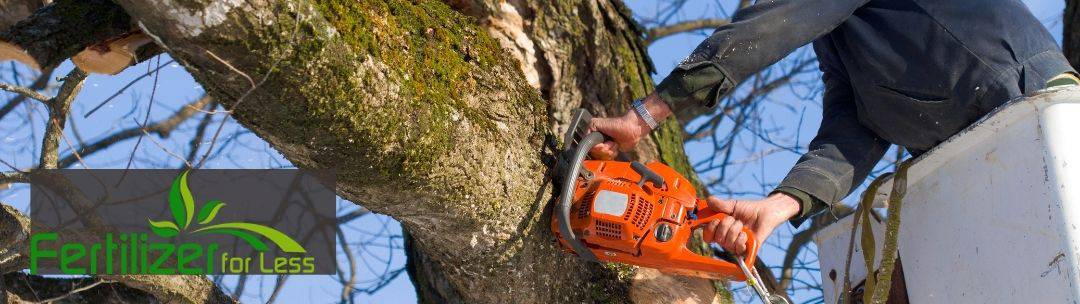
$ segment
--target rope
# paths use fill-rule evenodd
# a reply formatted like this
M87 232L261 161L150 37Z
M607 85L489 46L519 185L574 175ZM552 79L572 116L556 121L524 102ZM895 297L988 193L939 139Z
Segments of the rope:
M884 303L887 299L890 291L893 273L898 252L898 235L901 217L902 200L906 193L907 183L907 172L912 163L911 160L901 163L893 180L893 187L889 197L888 216L884 245L884 250L880 269L877 274L877 285L873 292L872 301L865 303Z
M888 174L880 176L871 183L863 194L855 212L854 216L845 265L843 290L837 303L849 303L854 300L850 298L851 284L849 275L857 227L861 226L860 247L863 251L863 260L867 274L863 287L863 303L883 303L887 300L891 286L893 272L897 255L898 237L902 200L906 193L907 181L907 172L912 163L909 159L900 164L894 174ZM871 224L871 217L876 215L873 211L873 199L881 185L889 176L893 176L893 184L888 200L888 219L886 225L885 239L881 264L881 268L876 271L869 271L874 268L873 262L876 256L876 243Z

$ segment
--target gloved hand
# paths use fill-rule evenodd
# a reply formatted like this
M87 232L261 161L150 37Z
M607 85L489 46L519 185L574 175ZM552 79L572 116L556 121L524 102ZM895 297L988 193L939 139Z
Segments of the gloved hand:
M749 228L754 234L759 245L765 241L776 227L799 213L801 207L797 199L786 194L778 192L762 200L726 200L711 196L707 199L709 207L714 211L731 215L722 221L714 220L705 227L703 236L706 241L721 245L726 251L741 255L746 251L747 236L742 230L744 226Z
M595 159L609 160L614 158L618 153L632 150L640 140L651 132L651 128L645 121L634 109L630 109L624 115L607 118L594 118L590 121L589 130L600 132L611 139L593 147L590 151L590 155ZM645 107L657 122L661 122L671 114L670 108L654 93L644 99Z

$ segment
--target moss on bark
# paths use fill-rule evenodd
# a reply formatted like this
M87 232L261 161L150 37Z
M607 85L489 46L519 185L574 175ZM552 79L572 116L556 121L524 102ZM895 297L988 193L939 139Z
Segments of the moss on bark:
M456 12L442 2L421 0L353 1L334 0L257 2L231 8L220 23L191 26L175 19L174 9L210 9L209 0L167 7L156 1L117 0L186 67L214 98L228 108L244 96L233 116L301 168L336 168L339 194L376 212L391 214L407 227L426 256L440 264L447 280L469 302L626 302L627 271L585 264L567 255L552 242L546 209L552 189L545 178L545 137L556 133L549 111L565 111L582 103L606 105L613 112L634 96L651 90L647 57L639 46L640 34L612 33L625 30L627 16L609 13L613 2L559 1L533 13L552 18L536 22L536 34L563 27L582 53L566 53L615 67L595 68L578 61L561 72L580 78L557 83L566 89L547 102L526 83L517 65L476 21ZM660 153L682 154L680 148L663 148ZM618 48L596 48L610 39ZM563 21L597 26L575 27Z

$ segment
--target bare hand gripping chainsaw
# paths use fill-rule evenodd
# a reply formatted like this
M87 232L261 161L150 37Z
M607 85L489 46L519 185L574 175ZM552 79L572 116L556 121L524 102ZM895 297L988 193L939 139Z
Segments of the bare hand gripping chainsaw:
M697 198L695 189L691 182L670 167L655 161L646 165L636 162L585 160L586 155L591 148L605 140L600 132L586 133L591 116L585 109L577 109L564 139L564 151L559 155L557 169L561 178L561 193L552 218L552 229L562 247L587 261L618 262L656 269L668 273L712 279L729 279L748 282L767 304L773 299L759 283L760 279L755 270L746 266L754 264L758 247L752 232L743 228L748 237L746 257L737 257L736 263L695 253L686 246L694 229L702 228L711 221L725 219L727 214L714 212L708 207L705 200Z

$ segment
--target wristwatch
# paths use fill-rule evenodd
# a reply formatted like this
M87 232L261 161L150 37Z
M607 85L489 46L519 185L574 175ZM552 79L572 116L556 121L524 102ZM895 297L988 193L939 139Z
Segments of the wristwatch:
M643 99L634 100L632 104L637 114L644 120L651 130L655 129L659 126L657 122L649 112L645 106Z

